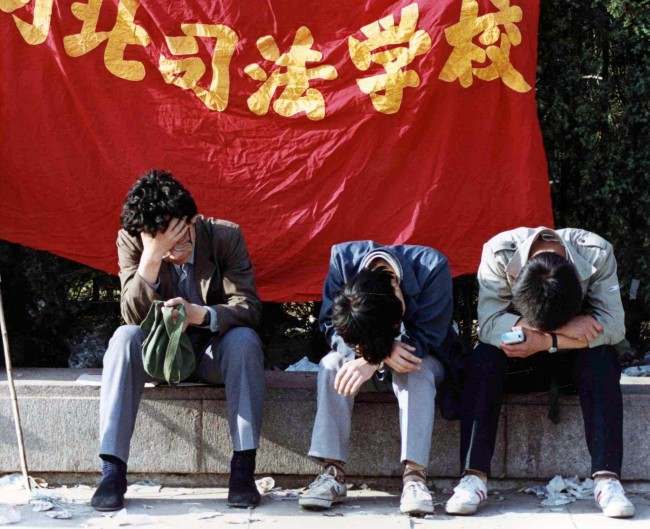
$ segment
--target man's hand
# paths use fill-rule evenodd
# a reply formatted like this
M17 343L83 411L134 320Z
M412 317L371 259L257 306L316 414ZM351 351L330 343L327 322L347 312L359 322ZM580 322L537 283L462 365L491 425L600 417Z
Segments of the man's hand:
M151 285L155 284L158 280L158 276L163 259L186 234L188 228L185 219L172 219L166 230L155 235L155 237L143 232L140 235L143 245L143 249L138 268L138 274Z
M174 218L170 222L165 231L158 233L154 236L144 232L140 234L143 245L143 256L158 261L162 260L187 233L188 225L186 219Z
M422 360L412 353L415 351L415 347L412 346L399 341L395 341L393 348L389 356L383 361L389 368L398 373L408 373L419 370Z
M207 312L207 308L203 306L190 303L180 296L169 300L165 301L164 306L171 307L183 304L184 308L185 306L186 318L184 325L184 330L190 325L201 325Z
M603 327L594 317L587 315L579 315L570 320L570 321L561 327L555 330L556 334L564 336L571 339L585 341L589 343L596 339L599 334L603 332Z
M501 343L500 347L508 357L517 358L525 358L539 352L548 350L552 344L552 339L550 335L528 327L524 330L527 341L517 344L510 345Z
M341 395L349 397L356 395L363 383L370 379L377 369L377 366L370 364L363 358L359 358L352 361L345 363L339 370L336 375L334 383L335 390Z

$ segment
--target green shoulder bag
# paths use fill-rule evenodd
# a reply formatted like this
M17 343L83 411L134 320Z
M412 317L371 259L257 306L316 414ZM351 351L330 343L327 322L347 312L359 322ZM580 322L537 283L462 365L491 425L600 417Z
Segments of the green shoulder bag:
M165 307L163 302L156 300L152 305L145 319L140 325L146 336L142 348L143 362L146 373L156 379L165 381L170 384L178 384L192 375L196 366L196 360L191 342L182 329L187 316L183 305L172 307ZM173 314L175 310L178 316L174 319Z

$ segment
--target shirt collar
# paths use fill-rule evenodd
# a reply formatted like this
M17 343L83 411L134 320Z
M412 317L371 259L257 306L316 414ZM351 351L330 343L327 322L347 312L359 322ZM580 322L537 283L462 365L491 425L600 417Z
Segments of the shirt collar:
M177 272L181 272L183 266L188 264L193 266L194 262L195 248L196 245L193 246L192 252L187 260L181 265L173 264L175 265L173 265Z
M588 279L597 271L593 264L584 258L554 230L544 227L539 227L534 230L532 234L519 245L513 257L506 267L506 272L513 282L523 267L528 261L531 248L535 241L542 237L559 242L565 249L567 259L574 264L579 278L582 282Z
M400 262L391 253L384 250L375 250L365 255L361 262L360 268L363 269L368 268L371 263L376 259L380 259L384 260L389 263L391 267L395 270L399 284L402 282L403 274L403 270Z

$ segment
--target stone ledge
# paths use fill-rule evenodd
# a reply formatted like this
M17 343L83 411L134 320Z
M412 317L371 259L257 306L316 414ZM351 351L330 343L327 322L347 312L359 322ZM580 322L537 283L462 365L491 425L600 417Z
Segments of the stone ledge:
M223 387L191 386L146 388L133 439L130 469L134 472L154 474L227 474L230 449ZM99 387L77 384L76 379L82 374L98 375L102 370L46 369L17 369L14 375L23 421L30 468L35 472L74 473L95 473L97 469ZM542 394L506 396L493 464L493 476L505 479L544 479L557 473L587 475L589 471L580 410L577 396L561 397L561 423L556 426L546 419L547 397ZM306 457L315 410L315 374L267 372L267 396L261 446L258 458L258 472L278 475L309 476L315 472L316 465ZM400 475L398 415L393 394L365 389L356 400L348 474L373 478L389 478ZM623 377L625 419L624 430L626 449L624 460L624 479L650 480L650 380ZM459 425L437 417L429 472L432 476L452 478L459 473ZM18 459L4 370L0 375L0 472L18 471Z

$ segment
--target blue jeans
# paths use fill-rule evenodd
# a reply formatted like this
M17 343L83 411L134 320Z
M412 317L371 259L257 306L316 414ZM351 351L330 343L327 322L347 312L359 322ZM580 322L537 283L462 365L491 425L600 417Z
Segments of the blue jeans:
M609 346L563 351L553 354L544 351L523 359L509 359L501 349L484 343L479 343L468 359L466 367L466 376L462 399L461 424L461 468L481 471L489 475L491 461L494 451L501 405L504 392L523 393L537 391L546 391L554 379L561 387L574 386L578 393L583 415L585 435L591 459L592 472L609 471L620 476L623 450L622 429L623 410L620 383L621 368L614 348Z

